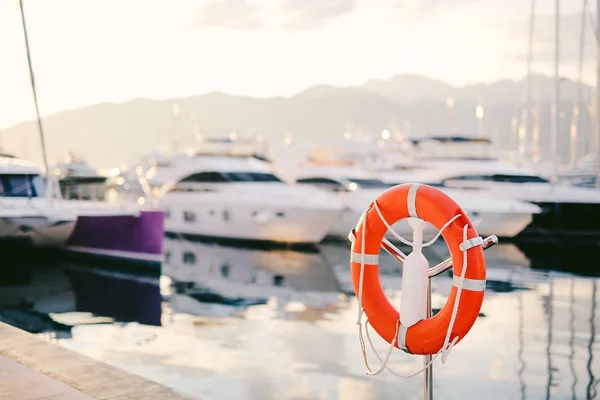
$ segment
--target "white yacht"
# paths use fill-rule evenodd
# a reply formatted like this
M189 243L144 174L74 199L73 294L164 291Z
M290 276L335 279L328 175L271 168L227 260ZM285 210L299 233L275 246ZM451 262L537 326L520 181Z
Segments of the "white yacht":
M159 263L162 258L163 223L164 215L162 211L145 207L123 207L95 201L62 200L57 178L51 174L47 179L43 178L41 168L33 162L19 159L11 155L3 154L0 158L0 239L15 238L28 239L36 246L61 248L73 252L90 254L126 260Z
M26 160L22 160L8 154L1 154L0 159L0 238L21 237L27 237L40 244L47 243L64 244L74 228L78 216L73 209L67 209L60 207L50 207L49 195L44 181L40 174L40 168L34 163Z
M497 165L492 168L478 170L468 169L440 169L436 172L431 171L430 176L435 172L441 185L450 188L463 188L488 192L499 198L511 198L529 202L542 208L542 213L535 216L532 222L523 233L528 235L545 236L558 234L563 235L571 235L596 236L600 235L600 190L563 184L554 184L545 178L535 174L520 170L514 170L511 166Z
M577 187L563 183L553 183L548 177L540 175L532 168L527 168L505 161L501 158L492 156L469 156L469 151L459 147L471 142L471 138L433 138L413 139L415 143L434 142L435 146L416 154L411 173L419 176L422 181L439 185L446 188L467 189L474 193L486 193L498 199L515 199L528 202L539 206L542 212L533 216L533 220L522 233L523 236L548 238L558 236L584 236L595 237L600 236L600 191L592 188ZM490 141L477 140L490 148ZM406 169L389 172L407 174ZM460 151L462 155L456 156L454 151ZM432 151L433 147L437 147L436 152Z
M59 162L51 168L52 173L58 178L62 197L66 199L87 200L95 200L102 201L105 199L106 181L108 177L100 173L77 155L71 153L64 159Z
M166 210L165 230L169 233L234 240L245 240L289 244L315 244L323 239L342 210L342 204L336 197L313 188L287 184L275 175L271 164L263 156L233 152L191 152L163 155L135 168L138 176L144 176L147 181L145 192L156 200L159 206ZM130 176L135 174L127 172L110 181L122 186L135 185Z
M330 231L330 235L346 238L351 229L355 227L363 211L382 192L395 184L413 182L424 182L413 176L411 180L408 175L396 176L392 174L372 174L359 167L349 166L322 165L303 168L299 168L296 177L296 183L318 186L328 191L337 193L345 206L344 211L334 225ZM478 232L485 236L494 234L500 237L513 237L520 233L532 220L533 215L540 212L539 207L518 200L502 199L483 194L475 194L464 190L443 188L443 190L461 206L468 214L472 221L481 220L477 228ZM412 229L404 219L393 226L396 232L411 240ZM431 226L428 230L431 237L437 231ZM388 238L393 239L393 235L387 234Z
M590 153L580 159L578 163L573 167L568 167L562 168L558 175L561 181L575 186L588 187L592 188L596 187L597 163L595 154Z

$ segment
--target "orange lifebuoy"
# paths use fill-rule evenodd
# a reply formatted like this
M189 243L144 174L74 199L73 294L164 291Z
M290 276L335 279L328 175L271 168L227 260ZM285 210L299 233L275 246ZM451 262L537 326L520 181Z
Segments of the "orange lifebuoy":
M463 246L463 228L467 226L467 239L480 238L465 212L445 193L431 186L418 184L401 184L386 190L370 205L356 227L356 240L352 242L351 265L352 278L355 292L358 297L361 271L361 258L364 254L364 263L362 295L362 307L369 321L378 334L389 343L412 354L436 354L442 349L450 323L457 294L457 279L462 275L463 261L463 254L467 254L468 267L465 274L459 304L450 339L460 341L470 330L479 314L484 297L486 272L482 246ZM388 300L384 293L379 277L378 258L381 244L387 228L375 208L375 201L379 211L390 226L403 218L417 217L430 223L439 230L453 218L457 218L441 232L450 251L453 265L454 283L445 306L432 318L422 320L398 333L399 313ZM364 234L364 253L359 239Z

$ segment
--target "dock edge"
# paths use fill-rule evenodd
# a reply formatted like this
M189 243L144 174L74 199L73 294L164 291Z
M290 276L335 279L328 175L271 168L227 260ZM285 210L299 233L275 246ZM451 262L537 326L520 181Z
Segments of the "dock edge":
M47 341L27 332L4 323L0 321L0 355L7 357L25 366L66 384L77 390L95 398L110 400L125 399L190 400L199 399L178 392L172 389L142 377L93 359Z

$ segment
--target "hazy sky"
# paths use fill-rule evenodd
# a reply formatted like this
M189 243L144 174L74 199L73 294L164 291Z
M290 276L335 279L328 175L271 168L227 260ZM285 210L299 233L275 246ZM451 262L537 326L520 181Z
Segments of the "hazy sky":
M139 97L165 98L190 96L216 90L255 96L292 95L314 84L358 85L371 78L385 79L399 73L417 73L457 85L508 78L521 78L526 71L528 0L131 0L24 0L42 115L105 101L122 102ZM0 0L0 129L34 117L18 0ZM535 71L551 73L554 0L538 0ZM562 1L564 55L561 68L564 73L575 77L579 31L580 0ZM588 33L586 81L594 82L593 56L594 41Z

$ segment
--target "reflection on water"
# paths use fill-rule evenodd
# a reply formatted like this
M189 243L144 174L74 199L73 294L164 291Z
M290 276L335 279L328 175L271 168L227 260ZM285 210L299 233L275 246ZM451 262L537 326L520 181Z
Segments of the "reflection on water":
M165 261L162 267L163 280L170 283L170 287L162 288L167 303L173 311L198 315L233 315L250 305L267 304L270 298L277 302L277 313L281 315L291 307L310 309L312 314L339 300L339 287L332 269L327 267L320 252L300 252L288 250L263 251L176 239L165 239ZM306 317L305 313L292 312L300 318ZM213 303L235 307L215 307Z
M89 312L97 315L106 316L122 321L136 321L142 324L161 326L161 311L162 297L160 293L158 277L141 277L136 275L119 272L109 271L95 267L71 266L65 270L70 281L75 300L75 310L81 312Z
M356 324L357 305L349 274L347 243L328 242L313 251L261 250L166 238L163 271L126 270L120 266L92 260L67 261L61 258L22 253L7 262L0 280L0 318L77 351L205 399L341 399L420 398L422 391L422 377L402 380L385 373L377 377L366 377L358 342ZM553 252L501 244L487 251L488 275L486 298L478 321L467 338L454 349L445 365L436 361L434 376L436 399L547 399L554 398L589 399L598 398L600 346L596 333L599 322L597 277L569 274L571 262L588 254L584 250ZM382 284L392 302L398 306L402 267L384 253L381 258ZM433 308L442 308L452 284L451 272L433 279ZM402 374L421 369L422 360L399 352L393 354L391 367ZM431 246L426 254L432 265L449 256L445 246ZM572 269L594 275L593 266L579 264ZM383 352L387 345L379 339L375 346ZM555 270L541 269L546 260Z
M19 261L6 266L0 278L0 307L2 320L35 333L50 332L57 333L62 337L70 337L72 325L77 324L120 321L134 321L148 325L160 325L162 301L159 284L159 273L155 272L153 276L104 268L105 263L91 260L87 263L79 265L67 262L53 254L34 254L22 251L19 256Z

